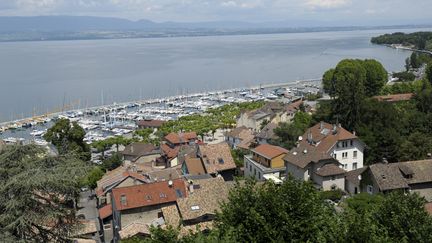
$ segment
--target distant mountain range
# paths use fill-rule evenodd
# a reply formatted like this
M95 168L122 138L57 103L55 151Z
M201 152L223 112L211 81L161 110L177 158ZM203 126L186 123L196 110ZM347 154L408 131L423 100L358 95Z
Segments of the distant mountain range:
M96 30L101 31L105 30L114 31L146 30L169 29L245 29L292 28L290 29L303 28L322 27L341 26L341 23L335 22L327 22L308 20L287 21L254 23L250 22L230 21L201 22L195 23L167 22L158 23L148 20L131 21L126 19L105 17L73 16L36 16L34 17L0 17L0 32L15 32L38 31L60 31L67 32L94 31Z

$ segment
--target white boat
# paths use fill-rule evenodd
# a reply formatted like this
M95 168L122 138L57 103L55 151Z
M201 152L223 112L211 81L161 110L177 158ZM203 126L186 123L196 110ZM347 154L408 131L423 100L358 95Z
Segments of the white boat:
M39 137L44 135L46 131L44 130L34 130L29 134L35 137Z
M48 142L44 140L40 139L35 139L34 142L36 145L43 146L47 146L48 144Z

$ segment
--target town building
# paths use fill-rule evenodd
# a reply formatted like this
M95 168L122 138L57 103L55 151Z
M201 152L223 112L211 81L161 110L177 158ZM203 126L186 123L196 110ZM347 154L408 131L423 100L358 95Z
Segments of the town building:
M281 179L285 172L285 168L283 158L289 152L285 149L280 147L267 144L263 144L251 150L252 155L246 155L244 158L244 172L245 176L249 177L253 177L260 181L268 180L270 179L278 183L282 183Z
M366 192L371 194L382 193L387 193L393 191L401 191L413 193L418 193L420 196L425 198L428 202L432 202L432 159L427 160L412 161L393 163L379 163L368 166L367 169L362 172L358 178L359 180L359 192Z
M295 178L307 181L311 180L315 183L317 187L326 190L338 188L344 190L345 188L345 180L344 176L345 172L358 169L363 167L363 157L364 145L354 133L350 133L339 125L332 125L324 122L320 122L306 131L304 135L299 138L298 145L289 152L284 158L287 174L291 174Z
M175 179L177 180L172 180L139 185L113 189L112 194L113 233L115 242L121 239L121 235L129 237L134 236L130 232L133 228L137 229L142 228L144 234L148 232L148 228L143 225L164 225L162 208L166 206L175 205L177 199L187 197L186 185L183 179ZM124 234L123 230L127 230L129 234ZM135 231L135 235L140 233L140 231Z
M245 126L240 126L242 127L237 127L226 133L225 134L225 141L229 144L231 148L236 149L238 145L242 143L243 142L247 142L254 138L254 134L253 133L250 129Z
M165 122L166 121L160 120L141 120L137 122L137 125L139 129L146 129L148 128L156 130L160 128Z
M270 122L256 135L256 139L258 144L268 144L277 139L277 137L274 131L274 129L278 127L278 124Z
M185 133L170 133L164 137L164 139L166 143L170 148L174 148L178 146L185 145L193 145L198 139L197 134L194 132L187 132Z
M157 147L152 144L140 143L134 143L127 145L123 151L120 152L123 156L123 160L125 160L137 163L143 163L154 162L161 157L161 152L160 148Z
M234 175L236 170L236 166L234 160L232 156L230 146L225 142L217 144L213 144L199 145L198 148L197 154L201 159L205 169L206 173L214 176L221 175L226 181L234 179Z

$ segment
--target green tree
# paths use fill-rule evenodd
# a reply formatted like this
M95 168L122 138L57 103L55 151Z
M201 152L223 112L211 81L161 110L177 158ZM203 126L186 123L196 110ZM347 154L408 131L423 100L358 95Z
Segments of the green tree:
M366 71L366 80L364 85L365 87L365 95L369 97L373 96L378 95L383 87L384 87L388 80L388 74L387 72L381 63L375 60L371 59L367 59L362 62L362 64Z
M303 135L307 128L311 126L312 117L308 113L300 111L296 113L292 123L280 123L279 126L274 129L274 133L277 135L277 139L274 144L290 149L293 148L298 140L299 136Z
M417 106L418 110L425 113L432 113L432 85L429 83L425 81L423 84L421 91L417 92L415 99Z
M362 115L361 120L356 128L361 140L367 145L367 149L365 152L365 160L366 164L371 164L381 162L385 158L391 162L395 162L399 160L399 147L402 139L401 132L403 129L400 122L402 119L399 114L399 113L392 104L384 102L379 102L375 99L371 99L364 103L361 110Z
M69 233L76 229L75 210L74 206L79 195L80 182L89 170L87 163L80 160L74 156L66 154L56 157L49 156L47 151L34 145L8 146L0 152L0 236L4 237L15 242L69 242Z
M105 159L105 151L109 149L112 145L111 144L108 140L99 140L101 141L96 141L91 144L91 146L97 150L97 152L100 152L102 156L101 160Z
M386 196L382 203L377 208L372 215L377 225L385 229L393 242L432 242L432 219L424 209L425 200L416 194L397 192L393 192Z
M410 66L413 68L419 68L420 66L419 59L418 61L418 56L416 52L412 52L412 53L410 57Z
M427 65L426 72L426 77L430 84L432 85L432 62L431 62Z
M336 96L335 95L335 85L333 76L334 76L335 69L333 68L328 70L327 70L322 77L323 85L324 92L328 94L332 97Z
M91 189L93 190L94 189L97 187L97 181L98 181L102 178L105 173L104 172L99 166L95 166L88 174L83 183L83 184L87 186Z
M365 98L365 85L367 73L360 60L351 60L347 59L341 61L337 66L334 73L335 91L337 97L333 102L334 113L340 118L340 121L346 129L352 130L358 123L360 119L360 112L361 106Z
M52 143L56 147L60 155L67 154L73 152L79 154L80 158L84 160L90 160L90 149L88 145L83 141L86 133L83 128L79 126L76 122L71 123L68 119L60 119L50 128L44 136L45 140Z
M335 212L327 205L323 203L317 191L312 184L299 181L290 178L281 185L276 185L270 181L261 186L257 186L253 180L247 180L242 186L238 181L235 188L230 191L228 202L222 204L221 212L217 214L215 223L217 228L223 234L230 231L234 235L239 242L334 242L340 241L343 236Z
M103 169L108 170L113 170L117 168L121 165L123 161L122 159L122 155L119 153L114 153L111 157L107 158L102 161L102 165Z

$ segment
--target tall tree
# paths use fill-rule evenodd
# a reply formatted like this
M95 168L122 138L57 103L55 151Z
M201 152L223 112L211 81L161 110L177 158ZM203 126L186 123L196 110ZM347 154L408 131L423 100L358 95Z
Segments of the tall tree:
M268 182L261 186L258 186L252 181L248 179L244 185L237 184L235 188L229 193L229 201L223 204L221 212L217 214L216 221L216 226L223 234L226 232L233 232L239 242L282 242L286 241L295 242L340 242L343 235L338 224L335 212L321 200L318 193L312 184L299 181L289 177L282 185L278 185Z
M343 123L344 127L350 130L354 129L360 119L360 112L361 106L365 98L365 85L367 73L360 60L353 60L347 59L341 61L337 66L334 73L335 91L337 97L333 102L334 113L340 118L340 122Z
M69 233L76 229L75 211L73 206L78 198L80 182L88 170L87 164L71 155L63 155L59 157L50 157L46 151L33 145L24 146L9 146L0 152L0 237L6 237L14 242L68 242Z
M45 139L53 144L61 155L66 154L73 152L79 154L80 158L84 160L90 160L90 151L89 147L83 140L86 134L85 130L81 127L75 122L71 122L67 119L60 119L50 128L44 136Z
M366 71L365 91L365 95L369 97L373 96L378 95L387 82L388 80L388 74L387 72L381 63L375 60L371 59L367 59L362 62L362 64Z
M327 70L322 77L323 85L324 92L330 95L330 97L334 97L335 95L335 90L334 75L335 69L332 68L332 69Z

